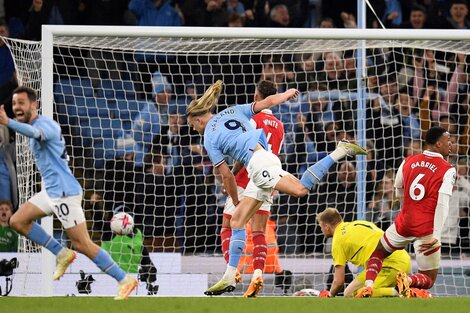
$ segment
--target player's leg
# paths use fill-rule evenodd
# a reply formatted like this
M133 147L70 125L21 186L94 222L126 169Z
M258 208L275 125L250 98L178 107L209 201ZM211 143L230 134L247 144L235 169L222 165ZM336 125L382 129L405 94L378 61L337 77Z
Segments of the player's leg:
M259 293L263 285L263 280L262 276L265 265L267 253L267 244L265 234L266 227L267 221L269 217L270 203L264 202L261 207L258 211L253 217L251 221L252 229L253 251L253 267L254 271L250 285L246 292L245 291L244 297L256 297Z
M384 259L397 250L403 249L410 242L415 239L411 237L403 237L396 231L395 224L391 224L393 225L389 226L380 240L375 250L371 255L367 263L366 272L366 278L365 285L371 292L373 287L375 279L381 270L383 265Z
M358 145L356 144L345 141L341 141L333 152L311 166L305 171L300 180L291 175L283 175L282 179L276 184L275 189L281 192L297 197L303 197L311 190L314 185L321 181L321 180L328 171L330 167L340 160L347 156L366 155L368 152Z
M327 172L331 166L340 160L348 156L367 155L367 151L360 146L356 144L345 141L341 141L333 152L311 166L305 171L300 180L302 184L306 189L311 190L314 185L320 181Z
M53 205L50 201L45 191L43 191L35 195L28 201L22 205L20 207L11 217L9 222L10 227L22 235L37 243L51 251L54 255L58 255L60 251L64 248L60 243L49 234L38 224L34 221L48 215L52 215L52 209Z
M437 242L434 246L425 251L421 252L416 252L416 259L418 266L418 273L410 275L408 277L410 287L425 289L430 289L434 284L437 278L438 271L440 267L441 252L440 247L440 242ZM413 243L415 251L419 251L419 248L422 243L429 239L429 237L425 237L423 238L419 238Z
M89 235L85 222L66 229L67 235L71 241L74 248L78 251L85 255L90 259L103 271L115 279L119 284L119 289L118 296L115 297L116 300L122 300L127 299L131 292L136 288L138 283L136 279L126 274L126 273L110 256L107 252L92 241Z
M238 204L230 222L232 233L229 249L229 262L226 270L221 280L206 290L203 294L210 295L220 295L226 292L234 291L236 284L235 278L237 273L237 268L244 249L246 237L245 225L256 212L261 205L262 201L252 198L252 193L258 194L260 197L265 198L267 192L269 196L269 191L264 191L257 187L250 181L245 192L244 197Z
M103 271L117 280L119 284L119 295L114 299L118 300L127 299L128 295L137 287L137 280L126 274L114 261L106 251L94 243L91 239L87 229L86 220L81 205L82 195L79 195L57 199L52 199L56 208L59 208L55 213L57 217L61 222L72 245L75 249L85 255L90 259ZM59 279L63 274L68 266L73 260L69 261L71 257L75 258L75 252L69 249L65 249L57 256L57 266L54 275L54 279Z
M384 267L380 272L374 282L373 289L373 293L368 294L369 289L367 287L363 287L366 277L366 271L361 272L350 285L345 292L345 296L354 296L358 298L371 297L398 297L399 293L395 288L396 283L397 271L396 269L389 267Z

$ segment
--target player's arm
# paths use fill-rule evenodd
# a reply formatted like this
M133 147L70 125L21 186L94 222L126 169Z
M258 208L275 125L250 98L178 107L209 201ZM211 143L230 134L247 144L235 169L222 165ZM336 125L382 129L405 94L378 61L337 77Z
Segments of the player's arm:
M228 194L232 199L234 206L238 205L239 202L236 182L235 178L226 162L222 162L217 167L217 169L220 174L222 178L222 183L225 189Z
M40 139L41 137L41 132L36 128L28 124L15 121L15 120L8 118L3 105L1 105L0 108L0 124L5 125L16 132L17 132L27 137L31 138Z
M237 175L238 173L243 167L244 166L240 161L236 161L233 166L232 169L232 173L233 175Z
M330 297L334 297L335 296L343 289L345 280L345 266L340 265L336 265L334 271L334 277L330 290Z
M399 168L397 171L394 184L395 189L395 193L398 199L399 197L400 201L403 197L403 172L404 160L399 167Z
M293 88L281 93L269 96L262 100L255 102L253 108L254 113L257 113L263 110L263 109L267 109L273 107L282 103L289 100L294 99L299 95L299 90Z

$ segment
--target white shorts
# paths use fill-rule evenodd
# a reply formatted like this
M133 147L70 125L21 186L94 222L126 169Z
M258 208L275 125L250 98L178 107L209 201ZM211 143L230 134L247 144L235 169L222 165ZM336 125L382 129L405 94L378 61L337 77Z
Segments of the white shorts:
M394 223L388 227L381 239L381 242L387 251L392 252L396 250L405 248L409 243L413 242L416 258L419 270L424 271L436 269L440 268L441 249L440 251L441 242L437 242L434 246L427 250L423 252L418 252L419 246L424 242L432 238L432 234L424 237L404 237L400 235L397 231Z
M225 203L223 213L224 217L228 218L232 217L235 211L235 207L233 204L232 197L228 196ZM269 217L270 214L273 196L272 195L270 201L266 201L262 203L261 207L258 209L257 214L261 214L268 215ZM245 189L239 186L237 186L238 195L240 200L242 199L244 195Z
M86 221L84 213L81 205L82 201L82 194L74 196L52 199L50 198L45 190L43 190L32 197L29 201L43 211L48 216L55 214L65 229L71 228Z
M283 170L279 158L274 154L263 149L261 149L254 152L246 168L249 176L250 180L244 193L244 196L250 197L263 202L272 200L272 193L273 189L283 176L289 175L289 173Z

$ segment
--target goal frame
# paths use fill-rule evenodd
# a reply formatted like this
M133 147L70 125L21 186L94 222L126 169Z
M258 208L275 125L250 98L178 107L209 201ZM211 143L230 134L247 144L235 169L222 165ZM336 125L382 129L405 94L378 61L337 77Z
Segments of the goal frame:
M252 39L311 39L336 40L343 39L358 40L358 55L365 59L365 53L360 52L366 40L381 40L385 41L402 40L442 40L453 41L470 40L470 33L458 30L423 30L395 29L391 30L379 29L318 29L308 28L295 29L291 28L285 29L278 29L274 32L272 28L251 28L169 27L108 26L42 25L41 100L42 115L53 118L53 49L55 36L90 36L101 37L105 36L148 37L170 38L174 37L185 38L211 38ZM42 281L42 296L53 296L53 289L52 275L54 268L54 255L42 247L41 259ZM366 160L362 155L358 160L357 176L358 186L358 218L364 218L365 208L365 192ZM358 93L358 117L365 116L365 72L363 68L366 60L358 60L357 76L358 90L363 91ZM365 118L358 118L357 132L359 145L365 146ZM52 234L52 217L42 218L42 225L48 233Z

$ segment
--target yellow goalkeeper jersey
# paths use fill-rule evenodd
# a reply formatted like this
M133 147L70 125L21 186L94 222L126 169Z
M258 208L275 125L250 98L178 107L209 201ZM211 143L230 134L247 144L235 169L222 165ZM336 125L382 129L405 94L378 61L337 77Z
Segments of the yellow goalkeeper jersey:
M370 256L375 249L384 232L374 224L370 222L361 220L350 222L343 222L336 227L333 237L332 246L332 254L334 265L338 265L345 266L348 261L355 265L365 267ZM384 260L383 267L390 267L400 271L410 272L411 263L409 254L404 250L397 250Z

